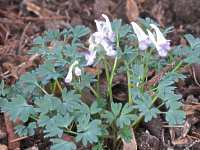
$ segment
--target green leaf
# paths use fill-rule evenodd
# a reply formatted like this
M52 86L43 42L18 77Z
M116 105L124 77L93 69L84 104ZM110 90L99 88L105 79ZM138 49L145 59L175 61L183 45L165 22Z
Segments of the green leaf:
M6 94L4 87L5 88L4 80L2 80L0 84L0 97L3 96L7 95Z
M187 64L192 64L196 63L199 64L200 62L200 49L199 51L200 47L197 47L199 48L195 48L192 52L190 56L189 54L184 60L184 62L189 63Z
M139 82L142 78L143 80L144 72L144 65L142 64L134 64L133 67L133 71L132 69L133 73L133 78L137 80L135 81L139 80ZM134 83L137 84L137 83L138 82Z
M199 48L200 44L200 38L196 38L192 35L191 34L188 34L184 35L184 36L192 48L194 48L198 46Z
M60 78L60 74L55 71L54 65L50 62L46 62L46 63L39 66L40 67L36 69L36 74L41 82L45 85L46 84L52 79L56 80L56 78L57 80L59 76Z
M44 45L45 43L45 41L43 37L39 36L37 37L33 40L33 44L40 45Z
M133 110L134 108L127 103L128 104L125 104L122 110L120 115L117 119L116 124L118 127L123 128L124 126L128 126L131 125L132 121L136 119L138 117L134 114L130 114Z
M150 96L146 93L145 93L142 98L143 99L133 101L137 104L133 107L139 109L139 111L143 114L145 118L145 122L147 122L151 120L151 119L156 117L158 112L160 111L156 108L152 107L152 100Z
M20 77L20 81L28 84L37 84L37 79L34 73L33 72L31 73L32 72L27 72L27 73L23 75Z
M73 142L65 141L61 139L52 139L50 140L54 143L53 144L50 149L53 150L76 150L77 148L75 144Z
M79 123L79 124L83 124L87 123L90 119L90 108L84 103L82 103L82 104L78 106L76 111L73 112L73 114L75 118Z
M45 31L44 34L44 38L48 41L52 42L54 40L59 40L61 34L59 30L48 30L50 31Z
M46 114L51 111L58 110L61 106L62 103L61 102L59 98L53 96L47 95L43 96L45 97L41 97L35 100L35 103L37 107L35 109L36 111L41 113L42 114Z
M75 93L75 91L71 90L72 91L67 91L67 89L63 89L62 94L63 103L63 107L62 111L63 113L67 112L71 112L71 113L75 111L81 107L81 102L82 104L80 97L81 97L80 95Z
M91 106L90 109L91 114L95 114L101 112L103 109L100 107L98 102L96 101L94 101Z
M112 102L111 105L111 109L115 117L117 117L119 114L121 110L122 106L122 104L120 103L116 103Z
M9 113L11 118L12 118L12 120L16 121L17 117L18 118L24 122L28 121L28 119L31 114L35 114L35 112L32 105L27 104L26 100L23 96L19 95L16 96L16 97L12 99L12 101L4 103L4 108L3 106L2 111L7 112Z
M119 134L121 138L125 140L125 141L129 143L130 141L131 143L132 135L133 137L132 132L131 130L133 130L129 127L127 126L125 127L121 129L120 128Z
M20 136L33 136L35 132L36 124L35 122L32 122L28 124L28 126L21 125L17 125L15 128L15 132Z
M168 121L170 125L183 124L184 122L185 117L185 113L181 110L177 110L179 109L175 110L171 109L167 112L166 113L166 120Z
M63 133L63 129L61 128L66 128L72 123L73 119L73 117L68 114L67 114L64 116L63 116L59 114L56 115L50 118L49 116L45 115L40 115L40 119L39 119L38 123L40 127L45 127L44 130L45 135L46 133L45 137L52 137L56 136L61 137Z
M91 144L99 142L98 141L98 136L101 136L102 135L102 131L100 127L101 123L101 121L99 120L93 120L93 121L83 124L79 124L77 129L78 135L76 136L76 140L77 142L82 141L83 145L85 145L85 146L89 143Z
M184 76L174 72L172 73L168 73L161 81L158 86L158 95L161 100L165 103L168 110L165 115L167 121L171 124L180 124L184 121L185 115L183 111L181 109L180 111L181 105L182 104L178 101L183 97L181 95L177 94L174 93L176 87L172 86L174 83L178 81L178 79L182 79L186 78Z
M79 38L84 36L90 33L90 29L82 25L79 25L77 26L73 28L72 27L73 38Z
M134 47L131 47L125 46L124 51L124 55L123 53L124 57L124 58L128 64L130 64L137 58L138 54L138 50L134 49L132 48Z
M126 24L127 25L122 25L122 21L120 18L119 20L115 20L110 24L112 24L112 28L115 33L119 35L119 38L125 37L127 34L127 33L131 31L131 29L130 25Z
M105 150L103 148L103 144L102 143L98 143L98 144L93 146L92 149L93 150Z
M85 73L87 74L82 74L81 77L81 81L76 80L75 82L75 80L72 82L72 86L73 85L79 89L82 90L87 87L90 87L90 84L96 81L95 76L90 74Z
M106 123L107 121L110 125L114 120L116 118L112 112L106 111L102 114L101 113L101 118L102 118L106 119Z

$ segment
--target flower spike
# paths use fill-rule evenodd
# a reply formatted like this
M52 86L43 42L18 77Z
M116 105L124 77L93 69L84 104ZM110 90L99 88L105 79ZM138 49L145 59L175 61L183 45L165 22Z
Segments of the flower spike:
M96 25L97 29L97 32L96 32L92 34L90 39L92 39L93 39L91 44L96 45L94 46L101 45L103 47L106 52L106 55L109 56L114 56L116 55L116 51L115 51L113 42L115 41L115 34L112 30L111 22L110 21L108 17L104 14L102 14L102 16L105 20L106 21L101 21L95 20ZM90 42L92 40L88 41Z

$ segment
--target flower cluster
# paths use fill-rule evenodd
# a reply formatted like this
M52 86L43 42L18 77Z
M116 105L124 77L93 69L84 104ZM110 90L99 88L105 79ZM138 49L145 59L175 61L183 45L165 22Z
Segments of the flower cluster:
M138 39L139 45L139 49L141 50L145 50L152 44L154 44L158 53L161 57L166 57L168 53L169 50L171 49L170 44L170 40L167 40L161 32L159 28L154 24L150 24L151 28L155 31L156 37L157 38L155 38L153 33L149 30L147 28L148 35L143 31L141 27L134 22L131 22L131 24L136 35Z
M113 30L112 29L111 23L108 17L104 14L102 14L102 16L105 20L106 21L101 21L95 20L97 31L92 34L89 39L89 45L88 52L84 53L85 58L86 62L86 66L88 66L93 65L96 58L96 52L97 54L96 47L98 46L102 46L105 51L107 56L113 57L116 56L117 52L115 49L114 45L115 39L115 34ZM151 31L147 29L147 35L143 30L137 23L133 22L131 22L131 24L136 35L138 40L138 45L139 49L143 51L147 49L152 44L154 44L156 49L161 57L166 57L170 48L170 40L165 39L164 35L162 34L160 30L156 25L150 23L150 27L155 31L156 38L154 35ZM72 72L73 68L75 67L75 75L80 76L81 72L80 68L76 67L75 66L79 63L76 60L70 67L66 78L65 79L65 83L70 83L72 80Z
M112 29L110 20L109 19L105 14L102 14L102 16L105 20L106 21L101 21L95 20L96 25L97 29L97 31L90 36L89 41L89 52L85 54L85 58L87 62L86 66L87 65L91 65L93 64L96 57L96 52L95 48L100 45L101 46L102 46L105 51L107 56L111 56L112 57L116 55L116 50L114 48L115 34Z

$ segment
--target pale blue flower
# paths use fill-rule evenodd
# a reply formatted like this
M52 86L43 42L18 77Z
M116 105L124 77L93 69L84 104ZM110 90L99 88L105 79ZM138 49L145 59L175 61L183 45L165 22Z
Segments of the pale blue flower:
M95 20L96 25L97 29L97 32L93 33L92 36L93 41L92 45L96 45L94 46L101 45L103 47L106 52L107 57L108 56L112 56L111 57L116 55L116 50L114 48L115 34L112 30L111 23L108 17L104 14L102 14L102 16L105 20L106 21L101 21Z
M170 44L170 40L167 40L161 32L159 28L155 25L154 24L150 24L150 26L154 29L156 34L156 39L154 36L152 32L148 30L147 30L149 37L150 38L152 42L155 46L157 50L159 55L162 57L166 57L168 53L169 50L171 49Z
M91 50L86 53L84 53L84 54L86 61L86 66L89 66L93 64L96 58L96 51L92 50Z
M150 46L151 42L151 39L150 41L149 37L137 23L133 22L131 22L131 24L136 35L139 43L139 49L141 50L145 50Z

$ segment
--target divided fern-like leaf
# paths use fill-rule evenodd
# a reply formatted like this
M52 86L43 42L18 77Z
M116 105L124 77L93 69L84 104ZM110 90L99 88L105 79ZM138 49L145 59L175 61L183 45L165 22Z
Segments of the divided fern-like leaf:
M4 108L3 106L2 111L7 112L9 113L11 118L12 118L15 122L17 118L23 121L24 122L28 121L28 119L31 114L35 114L35 112L32 105L27 104L27 103L26 99L22 96L20 95L18 95L10 101L8 101L4 103Z
M85 146L89 143L91 144L99 142L98 141L98 136L101 136L102 134L102 130L100 126L101 126L101 121L99 120L91 120L93 121L82 124L79 124L77 128L78 135L76 136L76 140L77 142L82 141L83 145L85 145Z

